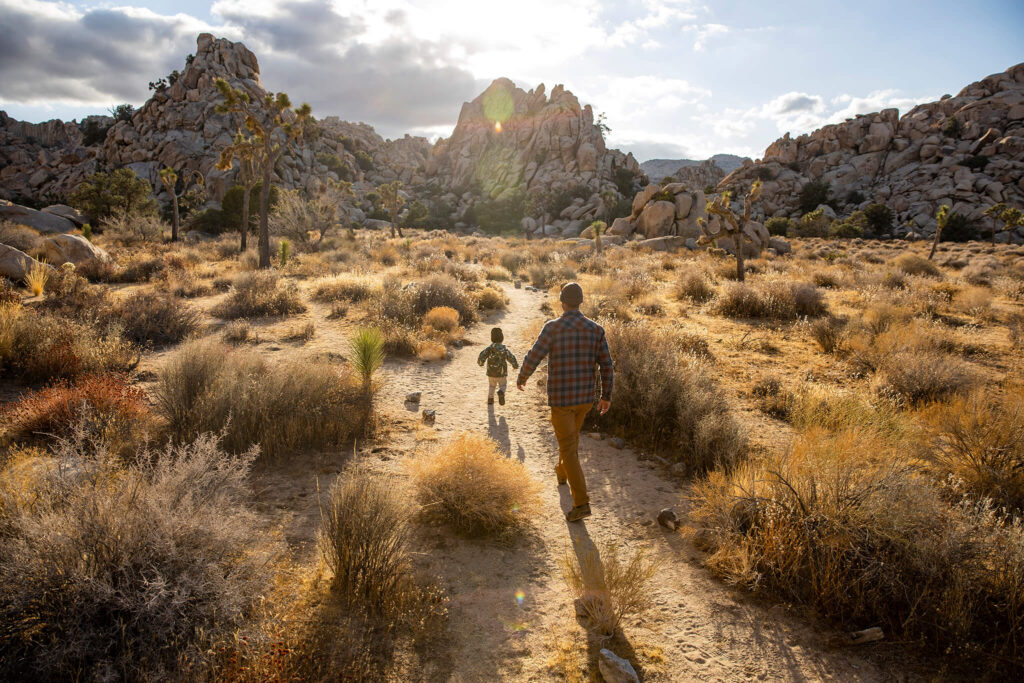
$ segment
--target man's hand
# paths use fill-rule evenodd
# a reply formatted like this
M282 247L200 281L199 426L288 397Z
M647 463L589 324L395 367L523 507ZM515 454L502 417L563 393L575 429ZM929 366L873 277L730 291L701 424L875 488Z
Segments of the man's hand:
M524 391L525 389L525 385L523 384L517 384L517 388L521 391Z
M606 414L609 410L611 405L611 401L602 399L598 403L598 411L600 415Z

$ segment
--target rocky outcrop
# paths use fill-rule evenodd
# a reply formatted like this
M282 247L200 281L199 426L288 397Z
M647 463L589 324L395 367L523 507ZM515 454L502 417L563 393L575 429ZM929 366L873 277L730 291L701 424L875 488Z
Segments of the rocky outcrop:
M705 160L679 159L654 159L645 161L640 164L641 169L649 178L653 182L662 182L666 177L670 176L680 181L684 181L684 173L681 169L712 164L722 170L723 176L739 168L746 158L731 154L717 154ZM701 185L700 190L707 185Z
M27 207L15 204L5 200L0 200L0 220L5 220L13 223L27 226L41 233L65 233L72 232L76 227L75 223L65 217L54 212L44 210L40 211Z
M758 209L766 216L800 216L800 192L810 181L828 183L833 201L841 207L841 216L874 203L886 204L895 214L892 236L934 234L936 209L946 203L957 213L973 220L983 234L992 228L991 220L982 214L986 208L1000 201L1016 207L1024 206L1024 63L990 76L964 88L954 97L946 96L938 101L919 105L900 117L894 108L860 116L792 139L788 134L768 146L763 159L731 173L718 185L719 190L732 189L740 197L757 178L763 180L763 194ZM1011 240L1024 243L1024 229L1017 229Z
M65 263L71 263L78 266L86 262L94 260L107 261L109 257L106 251L94 245L87 239L78 235L64 234L51 237L44 240L42 247L44 256L47 262L53 265L61 265Z
M39 267L39 262L23 252L13 247L0 243L0 275L16 282L21 282L27 277L33 267ZM51 265L43 265L51 274L55 272Z
M696 165L692 165L679 168L673 175L677 180L692 189L703 189L716 186L726 176L726 172L712 160L708 160Z
M685 183L671 183L662 187L656 184L649 185L637 194L633 201L632 212L628 219L619 219L614 223L610 232L617 234L628 235L636 232L647 238L653 238L665 236L679 236L683 238L698 237L701 232L697 221L705 216L706 199L702 190L691 190Z
M557 84L548 95L543 84L527 92L505 78L496 79L478 98L464 104L452 136L435 144L426 166L426 175L434 180L453 205L456 220L462 220L473 205L482 201L522 199L528 205L543 206L523 228L542 234L578 235L580 230L602 213L601 193L607 191L621 197L620 189L625 185L632 195L631 180L642 175L634 157L606 147L600 127L595 124L591 105L582 106L573 94ZM560 192L575 195L560 206L556 197Z

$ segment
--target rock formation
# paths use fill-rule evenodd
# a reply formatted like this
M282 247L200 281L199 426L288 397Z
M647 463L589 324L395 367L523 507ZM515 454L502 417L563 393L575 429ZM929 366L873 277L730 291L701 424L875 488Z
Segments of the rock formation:
M741 196L757 178L763 180L763 195L760 206L765 216L800 216L800 192L810 181L829 183L830 195L844 215L877 202L888 206L896 215L892 235L897 237L933 234L936 226L935 215L939 206L947 203L953 211L973 221L983 235L994 226L982 212L999 201L1018 207L1024 206L1024 63L990 76L964 88L955 97L945 96L936 102L919 105L900 117L894 108L860 116L792 139L788 134L768 146L763 159L734 171L718 185L718 190L732 189ZM1024 244L1024 228L1004 235L999 238Z
M712 164L722 170L723 176L737 169L742 165L744 158L733 154L717 154L705 160L679 159L654 159L642 162L640 166L652 182L660 182L669 176L683 182L686 173L682 169L697 166L708 166ZM701 188L707 186L702 184Z
M697 238L701 233L697 220L705 216L706 199L703 191L699 189L691 190L685 183L669 183L663 187L658 184L650 184L634 197L630 216L616 219L609 229L609 234L629 236L636 232L647 238L653 238L667 236L677 236L685 238Z
M601 192L632 195L632 180L642 175L633 156L606 148L600 127L595 124L591 105L582 106L573 94L557 84L547 96L544 84L526 92L504 77L496 80L477 98L464 104L452 136L436 143L426 166L426 173L455 206L456 219L461 219L469 208L480 201L522 198L527 205L536 206L543 203L543 198L559 192L575 192L575 198L561 206L552 206L551 202L523 222L525 229L545 234L578 235L583 228L602 213Z

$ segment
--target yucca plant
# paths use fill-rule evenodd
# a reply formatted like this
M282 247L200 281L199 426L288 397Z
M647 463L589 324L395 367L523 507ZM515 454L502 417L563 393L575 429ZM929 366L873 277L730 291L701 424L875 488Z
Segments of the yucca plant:
M24 280L26 284L35 296L39 296L44 292L45 286L49 276L47 265L40 261L35 261L30 267L28 272L25 276Z
M373 376L382 365L385 357L384 348L384 338L380 331L370 328L360 328L350 340L351 364L362 379L364 389L369 390Z
M607 223L603 221L597 220L591 223L591 227L593 231L595 244L595 251L599 256L602 252L602 241L601 237L607 229Z
M287 240L281 240L279 246L279 264L281 268L284 268L287 264L290 252L290 245Z
M937 225L936 230L930 252L928 258L930 262L933 258L938 244L941 240L941 236L944 229L950 218L950 207L947 205L940 206L936 215Z

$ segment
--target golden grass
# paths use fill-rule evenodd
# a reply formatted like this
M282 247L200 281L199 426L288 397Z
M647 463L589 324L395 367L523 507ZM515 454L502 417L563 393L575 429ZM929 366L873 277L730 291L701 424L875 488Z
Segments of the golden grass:
M28 287L35 297L43 294L46 284L49 279L49 268L44 262L38 261L33 262L25 276L25 282Z
M461 534L474 535L504 534L523 529L537 512L539 504L539 486L531 477L523 464L502 454L494 441L480 434L463 432L430 453L412 460L409 466L418 498L426 517L440 519Z

